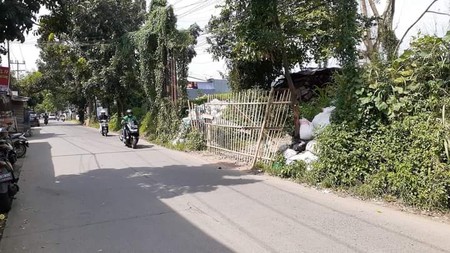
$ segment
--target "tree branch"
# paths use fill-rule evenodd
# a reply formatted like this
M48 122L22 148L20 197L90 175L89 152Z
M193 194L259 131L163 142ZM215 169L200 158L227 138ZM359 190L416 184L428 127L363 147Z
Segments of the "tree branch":
M368 0L370 6L373 12L375 17L380 17L378 10L374 1L375 0Z
M427 12L441 15L450 16L450 14L449 13L445 13L436 11L429 11Z
M366 34L363 39L363 41L366 47L367 51L367 55L369 55L373 53L373 47L374 49L373 43L371 39L371 31L370 27L366 29ZM366 0L362 0L360 1L361 7L361 11L364 17L368 18L368 10L366 2Z
M408 33L422 18L429 10L438 0L433 0L433 1L427 8L419 17L406 31L401 38L398 43L396 47L394 52L398 52L398 50L401 44Z

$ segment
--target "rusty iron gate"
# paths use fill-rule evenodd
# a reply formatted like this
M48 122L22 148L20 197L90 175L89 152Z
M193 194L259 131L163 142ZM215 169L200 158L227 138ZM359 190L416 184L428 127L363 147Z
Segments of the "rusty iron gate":
M279 91L272 91L256 90L250 90L237 93L222 95L207 95L207 102L203 108L205 123L204 132L206 137L208 150L217 155L225 156L234 160L248 164L254 167L257 162L271 163L274 159L280 143L286 135L284 131L285 124L290 112L290 97L291 93L287 90Z

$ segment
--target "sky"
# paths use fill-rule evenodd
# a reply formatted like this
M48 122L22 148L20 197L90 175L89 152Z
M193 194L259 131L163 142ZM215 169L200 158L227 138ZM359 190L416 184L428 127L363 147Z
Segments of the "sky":
M173 5L175 13L178 19L178 28L186 28L195 23L204 28L212 15L218 15L221 10L215 7L225 0L169 0L168 2ZM208 46L206 39L208 35L205 33L199 37L196 49L198 55L193 60L189 67L189 76L202 79L213 78L221 78L220 73L227 73L226 67L224 61L213 61L211 55L206 52ZM406 30L422 13L433 0L397 0L396 13L394 20L395 30L398 37L402 36ZM11 60L21 62L26 64L19 64L19 70L30 71L36 70L36 61L39 56L39 49L35 46L37 38L30 33L26 36L26 40L23 44L16 42L11 42ZM427 13L417 25L410 31L401 48L406 48L410 41L412 36L416 36L420 32L423 34L434 34L442 37L450 28L450 16ZM439 0L433 6L431 10L446 13L450 13L450 1L446 0ZM6 65L7 61L4 56L1 65ZM12 68L16 69L18 65L13 65ZM381 5L385 0L381 0ZM46 12L44 9L41 13Z

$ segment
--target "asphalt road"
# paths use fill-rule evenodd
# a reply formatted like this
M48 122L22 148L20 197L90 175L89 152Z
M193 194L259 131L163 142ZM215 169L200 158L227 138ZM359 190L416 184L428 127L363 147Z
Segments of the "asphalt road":
M120 143L117 136L103 137L94 129L51 121L49 126L44 126L40 135L30 138L30 148L24 163L20 180L21 190L14 202L0 246L0 252L65 252L173 252L177 253L224 252L444 252L450 252L450 225L427 218L405 213L378 205L303 187L291 182L266 176L250 175L234 170L224 168L219 170L218 165L188 154L169 150L142 142L138 150L131 150Z

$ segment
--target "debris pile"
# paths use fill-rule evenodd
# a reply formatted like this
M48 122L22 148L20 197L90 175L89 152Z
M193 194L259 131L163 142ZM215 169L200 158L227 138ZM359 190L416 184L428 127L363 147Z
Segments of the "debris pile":
M327 126L330 124L330 120L331 114L336 107L327 107L322 109L322 112L315 116L311 122L304 118L300 119L300 133L299 131L300 140L294 143L289 146L284 145L280 147L279 151L283 152L283 155L286 160L286 164L291 164L297 161L304 161L308 166L308 170L312 168L309 165L313 162L318 160L317 141L313 139Z
M205 123L217 123L217 121L223 120L222 117L223 112L227 107L227 102L216 99L214 99L209 102L201 105L195 105L193 109L188 110L188 116L182 119L177 136L173 141L172 144L176 145L176 144L185 142L185 137L190 127L194 125L198 128L203 128L205 125Z

